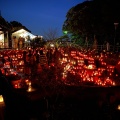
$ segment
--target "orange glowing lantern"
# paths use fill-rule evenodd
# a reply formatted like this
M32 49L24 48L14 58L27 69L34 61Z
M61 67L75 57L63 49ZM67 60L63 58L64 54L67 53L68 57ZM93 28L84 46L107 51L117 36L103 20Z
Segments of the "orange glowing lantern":
M118 72L120 73L120 60L115 67Z

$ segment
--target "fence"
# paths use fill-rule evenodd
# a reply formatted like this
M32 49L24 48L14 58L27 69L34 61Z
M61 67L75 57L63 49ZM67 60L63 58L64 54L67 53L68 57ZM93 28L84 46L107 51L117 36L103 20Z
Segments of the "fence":
M120 46L116 46L110 45L108 49L106 46L102 45L96 45L96 50L100 51L104 51L103 50L114 52L112 51L116 52L120 52ZM94 49L93 46L94 45L87 45L89 46L84 46L84 48L89 49Z
M95 49L98 51L103 51L104 50L114 52L112 51L116 52L120 52L120 46L109 45L108 47L105 45L99 45L93 46L93 44L90 44L81 46L77 44L69 42L65 42L59 45L63 47L69 46L70 47L74 47L78 49L84 48L85 49L92 49L90 50Z

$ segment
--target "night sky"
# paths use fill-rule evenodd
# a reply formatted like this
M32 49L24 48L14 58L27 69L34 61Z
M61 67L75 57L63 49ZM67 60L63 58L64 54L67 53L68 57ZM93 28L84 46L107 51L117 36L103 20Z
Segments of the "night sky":
M1 14L4 19L9 22L11 21L15 21L19 22L24 26L30 30L32 34L37 35L41 35L46 31L49 29L57 29L58 31L59 36L63 35L62 34L62 26L66 18L66 15L69 9L86 0L0 0L0 6Z

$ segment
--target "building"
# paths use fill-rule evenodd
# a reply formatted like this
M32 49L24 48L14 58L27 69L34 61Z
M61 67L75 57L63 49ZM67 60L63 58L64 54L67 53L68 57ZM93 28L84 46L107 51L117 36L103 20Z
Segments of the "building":
M11 30L11 27L9 23L6 21L5 20L1 15L0 17L0 48L6 48L11 47L11 42L12 42L10 38L11 38L11 33L10 35L11 31L10 33Z
M34 35L28 30L24 28L20 28L22 29L18 29L17 31L12 32L12 36L11 34L12 40L12 48L16 48L14 49L18 48L30 46L30 41L34 39L36 36Z
M16 48L21 47L22 44L22 47L25 46L29 45L30 44L30 40L33 40L36 36L32 34L30 30L28 30L24 25L23 27L21 23L21 26L15 27L11 25L13 24L8 23L0 14L0 48ZM23 44L24 42L24 45Z

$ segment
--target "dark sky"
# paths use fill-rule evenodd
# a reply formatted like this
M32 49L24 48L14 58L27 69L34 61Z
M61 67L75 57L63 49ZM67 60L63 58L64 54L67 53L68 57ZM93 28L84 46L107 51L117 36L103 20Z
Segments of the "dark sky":
M61 34L62 36L62 26L66 18L67 17L65 17L69 9L86 0L0 0L0 8L2 17L6 19L5 20L9 22L11 21L15 21L19 22L24 26L28 28L32 33L32 34L37 35L42 35L43 33L43 31L47 31L49 29L57 29L60 37Z

